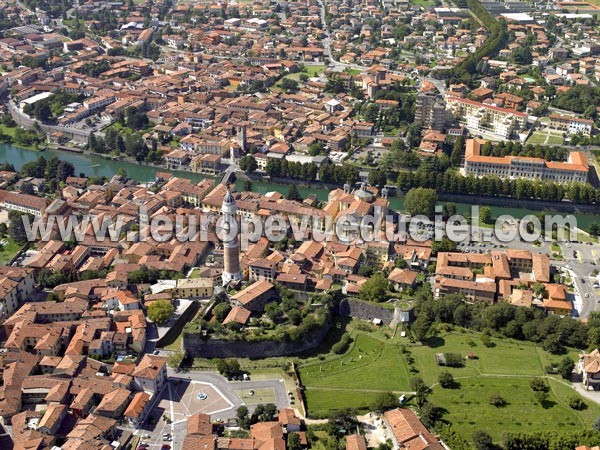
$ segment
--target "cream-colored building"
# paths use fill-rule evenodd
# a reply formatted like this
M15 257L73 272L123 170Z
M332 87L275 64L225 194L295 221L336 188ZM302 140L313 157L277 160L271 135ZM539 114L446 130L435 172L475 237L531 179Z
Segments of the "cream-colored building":
M214 281L210 278L187 278L177 280L177 285L175 293L176 297L183 298L209 298L213 295Z
M541 158L516 156L494 157L481 155L481 145L485 142L478 139L471 139L466 142L465 161L465 173L477 176L497 176L503 178L523 178L545 180L562 183L579 182L584 183L588 181L589 166L585 155L581 152L570 152L567 162L547 161Z

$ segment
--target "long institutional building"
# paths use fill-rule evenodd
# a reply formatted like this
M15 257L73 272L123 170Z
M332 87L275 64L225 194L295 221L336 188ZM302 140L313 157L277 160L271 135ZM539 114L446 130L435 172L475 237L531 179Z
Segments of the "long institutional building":
M477 176L496 176L504 178L522 178L546 180L562 183L575 182L587 183L589 168L587 160L583 152L570 152L567 162L547 161L541 158L517 156L494 157L481 155L481 146L485 141L478 139L470 139L466 141L465 162L465 173Z

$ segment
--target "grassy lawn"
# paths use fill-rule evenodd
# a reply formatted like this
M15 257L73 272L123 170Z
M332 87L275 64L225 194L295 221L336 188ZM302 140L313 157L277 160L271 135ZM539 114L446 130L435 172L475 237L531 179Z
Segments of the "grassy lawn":
M412 3L415 5L423 7L429 7L434 5L436 3L432 0L411 0L411 4Z
M170 344L166 346L165 345L165 349L173 351L181 351L182 346L181 348L182 337L183 333L180 333L174 341Z
M246 389L240 390L236 390L236 394L247 404L253 405L271 403L275 403L275 393L273 388L261 388L259 389L254 389L254 395L250 395L250 390Z
M529 144L542 144L545 142L546 138L546 134L535 130L527 140L528 145Z
M528 138L527 143L535 145L539 144L554 145L562 145L564 141L560 133L555 133L548 131L536 131Z
M561 135L551 134L548 139L547 145L562 145L564 141L564 140Z
M324 71L326 66L324 65L305 65L305 71L300 73L305 73L310 77L314 77L318 76ZM294 74L298 76L300 75L298 74Z
M392 391L401 392L410 390L408 370L398 344L392 341L379 339L374 335L357 332L353 333L354 341L351 348L346 354L325 360L300 365L300 375L302 382L306 389L307 406L312 415L323 415L330 411L344 407L363 408L369 406L381 392ZM382 373L388 376L382 377Z
M463 330L443 334L429 340L428 345L408 347L419 371L418 376L434 389L429 401L444 410L443 419L453 424L453 430L469 440L475 430L486 430L498 441L505 430L529 432L546 430L549 422L562 429L576 429L589 426L600 413L600 405L587 401L588 408L582 411L574 411L566 404L569 398L577 394L569 384L558 376L547 376L544 368L552 362L556 362L562 358L548 353L531 343L507 339L492 339L493 346L483 346L479 334ZM436 365L435 353L459 353L463 356L469 352L475 353L479 359L467 361L463 368L444 368ZM545 408L536 403L534 394L529 385L530 380L535 377L547 377L551 387ZM459 389L443 389L437 383L437 377L442 370L449 370L459 384ZM498 408L489 404L491 394L500 394L508 403L504 408ZM570 351L568 355L576 361L578 352Z
M352 69L348 71L348 74L352 76L355 76L360 74L361 72L361 70L357 69Z
M272 87L272 90L279 92L281 92L281 84L284 79L289 79L299 81L301 74L305 74L310 78L319 76L325 69L326 65L306 65L303 72L292 73L284 76Z
M10 136L13 140L14 140L17 127L7 127L6 125L2 124L0 124L0 131L2 134Z
M24 246L15 242L9 237L4 238L8 243L4 246L0 247L0 265L6 265Z
M460 330L449 333L445 333L430 339L427 345L408 347L419 371L419 375L427 384L431 385L437 382L437 376L444 370L450 370L455 377L463 377L505 375L529 377L545 375L545 367L552 361L557 361L562 357L551 355L532 343L508 339L491 339L493 346L487 347L482 344L479 333ZM435 353L460 353L463 357L469 352L475 353L478 359L467 361L463 368L449 369L438 366L435 360ZM573 359L577 359L577 351L569 354Z
M452 423L455 430L465 438L469 439L476 430L488 431L497 442L501 439L503 431L526 432L544 431L548 429L548 424L552 424L554 428L562 430L575 430L583 428L589 428L594 419L600 412L600 406L589 402L586 410L578 412L568 407L566 400L575 393L571 388L551 378L548 401L543 407L536 402L534 394L529 385L529 380L521 378L482 377L459 380L460 389L443 389L438 386L434 388L430 399L433 404L441 406L447 411L444 415L444 419ZM489 397L494 394L499 394L508 402L507 406L499 408L489 404Z

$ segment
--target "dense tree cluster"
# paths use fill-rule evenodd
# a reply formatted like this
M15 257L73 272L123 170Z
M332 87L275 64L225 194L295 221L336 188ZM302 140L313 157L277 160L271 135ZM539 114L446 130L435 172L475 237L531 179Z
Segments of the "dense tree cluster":
M60 160L56 157L53 157L48 160L42 156L37 159L37 160L26 163L22 166L20 173L25 177L44 178L51 183L55 183L64 181L69 177L75 175L75 170L73 165L67 161Z
M183 275L172 271L153 269L155 268L149 268L145 265L141 265L139 269L133 271L128 274L128 282L134 284L154 284L159 279L170 279L179 278Z
M303 164L298 162L290 162L284 159L280 160L272 159L268 159L265 170L267 174L272 177L290 178L311 181L316 181L319 170L316 165L312 163Z
M429 293L422 294L415 306L416 319L413 325L413 331L418 339L424 339L428 334L430 327L434 322L451 324L489 333L493 333L510 338L530 341L542 345L545 350L555 354L562 354L567 347L582 349L600 346L600 313L592 313L587 324L567 317L563 318L553 315L547 315L541 310L514 306L506 303L499 303L491 305L483 304L466 304L459 295L449 295L438 301L432 301Z
M551 104L555 107L579 113L585 113L589 107L594 108L600 103L600 87L587 85L576 85L565 91L559 92Z
M531 433L515 433L509 432L505 435L503 447L507 450L571 450L583 445L592 446L600 444L600 432L592 430L564 431L548 429L548 431Z
M68 104L81 101L83 97L60 90L54 92L54 95L38 101L32 104L28 104L23 108L23 112L28 115L43 123L53 121L64 112L64 109Z

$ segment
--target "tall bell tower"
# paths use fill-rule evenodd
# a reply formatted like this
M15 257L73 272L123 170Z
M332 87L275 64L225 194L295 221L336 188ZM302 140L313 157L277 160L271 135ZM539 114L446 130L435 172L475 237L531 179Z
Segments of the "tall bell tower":
M224 269L222 275L223 286L232 281L239 281L243 278L240 269L240 260L239 241L237 232L233 237L225 237L223 243L224 249ZM231 229L239 230L236 214L237 208L234 197L228 188L222 204L222 218L224 231L228 234Z

